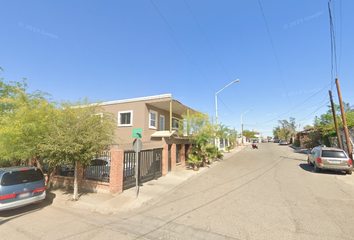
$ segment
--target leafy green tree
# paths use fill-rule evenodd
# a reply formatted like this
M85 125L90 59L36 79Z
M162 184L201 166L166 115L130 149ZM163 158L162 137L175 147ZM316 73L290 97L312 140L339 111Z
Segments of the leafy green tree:
M28 93L26 91L27 87L26 83L13 82L7 83L2 80L0 83L2 87L0 105L0 153L3 159L5 159L15 165L22 163L30 159L37 164L37 166L41 168L39 161L40 156L39 145L42 140L43 136L48 130L48 118L51 112L55 110L55 106L49 101L45 99L46 94L39 91Z
M114 143L114 134L116 125L112 115L104 113L99 104L91 104L85 100L84 102L70 103L71 102L62 103L60 110L50 118L49 127L50 131L45 135L41 145L41 151L46 160L54 166L60 165L64 163L75 167L74 182L74 190L73 199L78 200L78 185L77 178L79 165L88 165L96 154L100 152L108 149L110 145Z
M310 129L314 127L310 125L305 125L304 128L304 130Z
M230 129L229 134L229 140L234 143L236 142L237 138L237 131L234 129Z
M216 126L212 125L210 119L208 115L201 112L193 111L188 114L182 114L183 119L181 127L178 134L186 136L190 138L192 142L196 144L192 149L194 153L198 154L198 158L202 160L202 165L205 166L206 164L206 160L208 156L206 149L207 144L213 140L215 136L216 132Z
M255 133L255 132L248 130L243 130L243 136L245 136L249 138L256 138Z
M287 120L280 120L278 121L280 125L279 125L273 129L273 135L276 137L281 138L287 140L296 134L296 125L295 118L291 117L290 117L289 121Z

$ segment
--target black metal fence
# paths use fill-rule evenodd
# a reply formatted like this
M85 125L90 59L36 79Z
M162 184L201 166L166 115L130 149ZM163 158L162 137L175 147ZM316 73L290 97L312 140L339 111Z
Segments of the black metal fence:
M138 178L139 183L143 183L162 176L162 148L157 149L143 150L139 152L138 159L139 163L138 172L139 180ZM124 151L124 166L123 185L123 189L127 189L136 186L135 170L136 154L134 151Z
M106 151L96 155L94 159L92 160L92 164L85 167L84 170L83 175L84 173L84 179L91 180L106 182L109 182L110 178L111 157L111 153L110 151Z

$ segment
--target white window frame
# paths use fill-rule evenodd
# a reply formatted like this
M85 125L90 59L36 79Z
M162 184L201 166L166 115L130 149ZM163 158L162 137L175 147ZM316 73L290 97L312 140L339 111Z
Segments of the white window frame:
M159 131L164 131L165 129L165 116L164 115L160 115L159 122ZM162 122L162 130L161 128L161 124ZM163 120L161 121L161 117Z
M128 110L130 111L119 111L118 114L118 126L123 127L128 126L132 126L133 124L133 110ZM130 124L120 124L121 117L122 116L120 115L126 113L131 113Z
M153 110L149 110L149 128L152 129L157 129L158 123L158 114L157 112ZM152 121L151 117L151 114L155 114L156 118L155 119L155 125L151 125L151 119Z
M178 125L180 125L180 119L175 117L172 117L172 119L176 119L178 121ZM177 130L179 130L179 127L177 128L173 126L173 120L172 122L172 129Z

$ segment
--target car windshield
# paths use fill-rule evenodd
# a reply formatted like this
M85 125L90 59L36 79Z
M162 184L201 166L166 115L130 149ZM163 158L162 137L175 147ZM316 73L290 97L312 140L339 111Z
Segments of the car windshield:
M11 172L5 173L2 178L1 182L1 186L7 186L20 184L25 183L33 182L42 180L44 178L43 173L39 170L31 169L30 170Z
M327 150L323 150L322 153L322 157L338 158L347 158L347 157L343 151Z

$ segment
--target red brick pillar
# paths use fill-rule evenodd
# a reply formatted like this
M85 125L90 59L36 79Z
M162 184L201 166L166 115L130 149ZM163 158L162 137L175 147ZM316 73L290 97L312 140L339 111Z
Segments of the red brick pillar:
M119 193L123 192L123 181L124 171L123 167L124 163L124 150L112 150L111 153L111 158L110 177L110 192L113 193Z
M176 167L176 144L172 144L171 151L171 171L174 171Z
M162 176L165 176L168 172L168 144L165 144L163 149L162 158Z
M185 167L185 144L183 144L182 143L180 152L181 160L181 166L184 167Z

